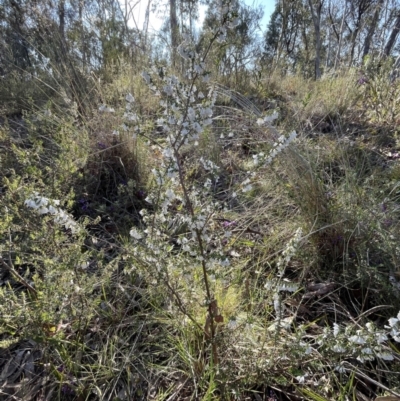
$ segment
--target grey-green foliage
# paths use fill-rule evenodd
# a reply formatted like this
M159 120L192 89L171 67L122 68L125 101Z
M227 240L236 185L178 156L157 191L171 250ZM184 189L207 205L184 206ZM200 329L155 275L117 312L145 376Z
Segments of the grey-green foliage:
M87 322L92 317L98 295L92 292L98 279L94 274L89 274L86 268L90 260L100 268L103 262L101 256L84 247L86 233L83 222L77 222L82 228L77 232L57 222L57 216L52 213L40 213L30 207L26 201L36 193L49 199L48 206L52 205L70 215L69 219L73 220L72 209L74 193L72 188L79 182L79 160L84 160L84 130L79 132L67 118L62 121L37 114L27 118L25 136L16 145L15 133L9 125L1 127L1 146L2 194L0 201L0 232L1 284L0 288L1 320L1 332L7 341L9 335L17 335L21 338L28 335L41 337L45 336L47 328L56 326L64 321L70 322L74 319Z

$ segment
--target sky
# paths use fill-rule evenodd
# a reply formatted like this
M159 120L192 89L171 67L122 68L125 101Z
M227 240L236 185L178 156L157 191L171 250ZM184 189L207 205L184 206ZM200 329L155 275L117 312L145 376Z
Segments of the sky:
M264 11L264 15L262 20L261 23L261 27L264 32L269 22L271 14L272 14L275 8L276 0L245 0L245 4L251 6L258 6L258 5L262 7Z
M264 16L261 22L261 28L264 32L269 21L271 15L274 10L275 6L276 0L244 0L245 4L249 6L256 6L260 5L264 10ZM148 0L138 0L137 2L133 2L136 4L133 14L138 28L142 29L145 17L145 13L148 2ZM162 27L163 19L159 17L153 12L151 12L150 15L149 25L150 31L154 32L158 31ZM206 6L200 6L199 14L200 14L198 23L200 27L206 11ZM125 4L125 0L120 0L121 5Z

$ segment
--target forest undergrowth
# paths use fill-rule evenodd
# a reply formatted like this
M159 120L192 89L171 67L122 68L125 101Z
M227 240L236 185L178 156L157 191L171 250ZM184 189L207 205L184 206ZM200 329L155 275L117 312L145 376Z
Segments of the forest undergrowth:
M109 67L106 80L87 77L87 95L69 93L71 87L59 81L50 95L45 79L9 83L10 88L30 86L22 103L3 104L0 132L1 177L0 200L0 399L9 400L290 400L394 400L400 397L400 225L399 81L389 81L386 66L352 69L314 81L262 71L256 75L243 77L244 87L229 87L226 80L214 79L207 67L207 53L198 55L193 44L186 42L178 48L186 73L159 65L145 65L142 71L121 61L118 68ZM234 15L224 10L226 28L235 24ZM210 46L224 35L219 31L210 39Z

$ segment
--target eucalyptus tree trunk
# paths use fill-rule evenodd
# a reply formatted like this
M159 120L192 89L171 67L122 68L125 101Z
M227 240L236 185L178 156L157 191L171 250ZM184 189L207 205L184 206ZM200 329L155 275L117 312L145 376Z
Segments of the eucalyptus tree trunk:
M331 64L331 56L332 38L332 26L328 26L328 30L327 37L328 42L327 51L326 60L325 64L326 68L329 68ZM331 3L330 0L329 0L328 9L330 10Z
M84 25L83 16L83 10L84 4L83 0L79 0L78 5L79 24L79 28L81 44L82 64L83 67L86 66L86 56L87 52L86 49L86 45Z
M27 18L25 14L25 10L23 6L19 1L15 0L10 0L11 12L9 19L9 23L13 31L16 33L18 40L14 40L10 45L15 50L14 59L15 64L21 68L25 68L27 66L32 66L32 65L28 49L30 48L29 44L26 38L24 30L25 22Z
M143 45L143 49L145 52L147 48L148 30L149 24L150 12L151 0L148 0L148 1L145 14L145 19L143 27L144 36Z
M369 54L372 39L377 27L381 10L383 6L384 0L378 0L375 10L373 18L370 26L368 30L367 35L364 42L362 59L363 58Z
M176 55L178 43L178 26L177 13L176 0L169 0L170 6L170 20L171 42L171 56L172 66L175 67L176 63Z
M366 21L366 16L372 4L371 0L358 0L356 4L354 4L354 9L352 13L353 14L355 13L355 9L357 10L357 14L354 17L354 23L355 27L352 31L347 23L347 26L351 33L350 38L351 45L351 49L349 59L349 67L353 65L357 40L365 25Z
M343 40L343 36L345 19L347 10L347 2L345 2L342 19L341 22L340 30L338 40L338 46L335 59L334 66L334 70L336 70L340 62L340 58Z
M321 50L321 15L323 4L323 0L319 0L314 9L313 0L308 0L309 5L313 22L315 35L315 79L319 79L321 76L320 64Z
M65 0L59 0L58 7L59 27L59 31L61 46L62 48L61 51L63 57L66 54L67 50L67 44L65 34Z
M274 65L273 69L275 70L275 68L279 66L279 62L282 54L283 53L284 43L284 35L287 28L287 19L286 4L285 0L279 0L281 19L282 17L281 29L280 29L276 52L274 59Z
M400 30L400 11L397 15L394 26L389 37L388 41L387 41L384 49L383 56L385 57L389 56L394 45L396 41L398 34Z

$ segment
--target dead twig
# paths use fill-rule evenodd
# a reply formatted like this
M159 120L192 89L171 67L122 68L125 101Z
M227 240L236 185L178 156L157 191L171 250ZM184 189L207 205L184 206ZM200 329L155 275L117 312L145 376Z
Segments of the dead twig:
M28 289L29 292L34 295L35 298L37 298L37 293L36 289L31 286L15 269L12 265L10 266L4 261L2 257L0 257L0 264L14 276L18 282Z

